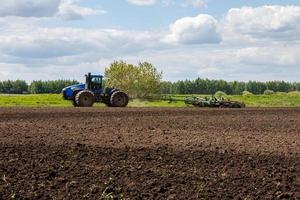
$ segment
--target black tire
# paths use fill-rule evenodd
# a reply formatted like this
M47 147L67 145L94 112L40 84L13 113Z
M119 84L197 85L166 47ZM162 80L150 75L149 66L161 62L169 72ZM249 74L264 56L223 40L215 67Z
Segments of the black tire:
M110 98L110 105L108 106L115 107L126 107L128 105L129 99L128 95L126 93L119 91L117 91L113 93Z
M232 108L241 108L241 105L237 103L234 103L232 106Z
M241 109L242 108L246 108L246 107L245 103L239 103Z
M79 107L78 104L77 104L75 99L72 99L71 101L73 106L75 107Z
M109 102L105 104L107 105L105 106L109 107L113 107L111 103Z
M92 107L95 101L95 97L93 93L91 91L87 90L84 90L76 94L75 100L76 104L80 107Z
M74 91L72 100L71 101L73 106L75 107L79 107L79 106L76 102L76 95L79 94L77 93L81 91Z
M111 96L108 96L104 95L106 96L102 97L101 102L103 103L108 107L112 107L111 102L110 104L110 100Z
M111 96L107 96L109 97L105 97L103 100L103 103L108 107L113 107L111 103ZM115 89L112 89L112 91L110 93L112 94L120 90Z

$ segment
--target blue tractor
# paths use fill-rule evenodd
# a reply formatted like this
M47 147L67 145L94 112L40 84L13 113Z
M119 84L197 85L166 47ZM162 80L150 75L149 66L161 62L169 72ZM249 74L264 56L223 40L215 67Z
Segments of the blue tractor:
M127 107L129 100L129 98L127 94L115 88L103 88L103 76L99 75L93 75L89 72L86 76L85 84L79 84L66 87L62 91L63 98L66 100L70 100L75 107L92 107L95 102L103 103L110 107Z

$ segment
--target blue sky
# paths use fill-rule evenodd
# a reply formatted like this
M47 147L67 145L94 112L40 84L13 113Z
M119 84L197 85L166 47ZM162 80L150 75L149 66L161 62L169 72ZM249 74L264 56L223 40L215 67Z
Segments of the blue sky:
M188 16L195 16L201 13L209 14L218 19L222 18L230 8L237 8L245 6L251 6L256 7L266 5L300 5L299 0L238 0L240 1L232 0L226 0L226 3L215 0L209 0L205 1L207 5L203 7L183 6L182 5L183 0L177 0L174 4L167 6L160 2L150 6L138 6L129 3L125 0L115 0L111 1L105 0L87 0L79 2L79 4L85 7L97 8L106 10L107 14L87 19L83 21L71 21L71 24L75 26L92 27L116 27L140 29L159 28L164 28L177 19Z
M39 79L72 79L83 80L82 75L89 71L96 73L103 73L105 68L112 62L120 59L132 63L147 61L152 63L163 72L165 80L193 79L199 77L215 79L236 80L257 80L261 81L274 80L300 81L300 2L295 0L250 0L228 0L224 1L214 0L98 0L10 0L0 0L3 5L0 9L0 80L13 79L24 79L28 81Z

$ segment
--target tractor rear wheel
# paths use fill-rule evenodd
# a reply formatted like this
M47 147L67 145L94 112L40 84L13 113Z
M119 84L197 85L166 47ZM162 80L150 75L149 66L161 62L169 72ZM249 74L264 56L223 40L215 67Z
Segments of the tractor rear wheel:
M91 91L87 90L84 90L76 94L75 100L76 104L80 107L92 107L95 101L95 97L93 93Z
M119 91L117 91L113 93L110 98L110 105L113 107L126 107L128 105L129 99L128 95L126 93Z

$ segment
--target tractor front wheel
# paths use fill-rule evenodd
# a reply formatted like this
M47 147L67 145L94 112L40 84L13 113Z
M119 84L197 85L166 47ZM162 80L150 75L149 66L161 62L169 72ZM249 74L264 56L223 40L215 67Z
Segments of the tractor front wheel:
M75 100L76 104L80 107L92 107L95 101L95 97L93 93L92 92L87 90L84 90L76 94Z
M77 104L75 99L72 99L71 101L73 106L76 107L78 107L78 104Z
M110 105L113 107L126 107L128 105L129 99L128 95L126 93L119 91L117 91L113 93L110 98Z

